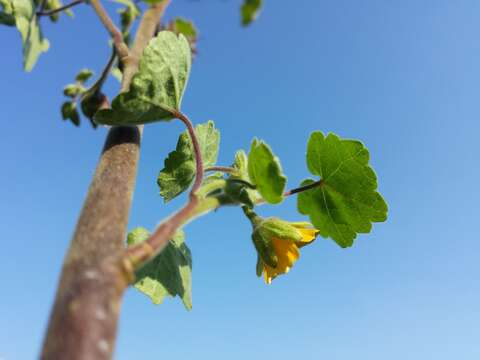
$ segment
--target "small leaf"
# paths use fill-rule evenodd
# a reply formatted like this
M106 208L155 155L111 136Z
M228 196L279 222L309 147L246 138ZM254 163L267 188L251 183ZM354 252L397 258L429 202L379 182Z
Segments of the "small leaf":
M268 145L261 141L254 139L252 142L250 152L248 158L248 173L251 180L256 186L258 191L267 202L274 204L280 203L283 198L283 193L286 183L286 178L283 174L279 160L273 153Z
M15 19L13 11L13 5L11 0L0 0L0 24L1 24L9 26L15 26Z
M87 81L92 77L94 73L92 70L88 69L82 69L76 76L75 80L80 83L83 84Z
M173 31L178 34L183 34L186 38L190 38L195 39L197 36L198 31L192 21L187 20L183 18L178 17L173 20Z
M135 287L149 297L154 304L161 304L166 296L174 297L179 296L182 300L187 310L191 310L192 306L191 287L191 280L192 262L191 253L184 240L184 232L180 230L174 236L164 250L151 261L136 273L136 279ZM141 228L137 228L129 233L127 241L129 246L140 243L146 240L149 236L148 230Z
M259 15L262 4L262 0L244 0L241 10L242 25L247 26L253 22L257 17Z
M253 183L248 174L248 160L247 156L243 150L240 150L236 152L234 164L232 166L235 170L235 172L231 174L228 179L225 191L232 201L246 205L251 208L253 208L257 200L261 199L260 193L247 185Z
M63 2L60 0L46 0L44 10L48 11L57 9L63 6ZM50 20L53 22L57 22L62 12L57 12L49 16ZM68 16L73 17L73 12L69 9L65 9L63 12L67 14Z
M31 71L37 60L40 54L47 51L49 47L49 44L47 40L43 38L35 11L35 3L31 0L12 0L11 3L16 26L21 35L23 46L23 55L24 69L27 71Z
M80 119L76 105L77 104L73 101L66 101L68 102L64 102L61 108L62 117L64 120L69 119L75 126L79 126L80 124Z
M387 206L383 198L377 191L377 179L374 171L369 165L369 152L360 141L342 139L331 133L326 137L320 132L314 132L310 137L307 148L307 164L311 174L320 176L322 180L319 187L298 194L298 209L300 213L310 216L311 221L323 237L330 237L342 247L351 246L358 233L370 233L373 222L384 222L387 217ZM315 181L307 178L301 185L309 185Z
M117 3L125 5L125 8L118 10L120 16L120 20L121 30L125 41L128 45L130 38L130 30L132 25L135 20L140 14L141 12L137 5L131 0L115 0Z
M64 87L63 92L64 95L71 98L74 98L82 94L85 90L83 87L77 84L69 84Z
M195 160L192 143L187 130L179 136L175 152L170 152L164 163L164 169L161 170L157 180L160 190L160 194L166 203L177 196L188 188L194 179L196 171ZM220 132L215 128L213 120L206 123L197 125L195 131L201 150L204 167L214 166L217 160L220 137Z
M151 40L140 59L139 70L133 78L130 90L117 96L112 103L112 109L105 109L97 112L94 119L98 124L115 125L143 124L158 121L170 120L174 118L173 112L180 110L181 101L188 78L191 64L191 56L189 44L183 35L178 36L171 32L163 31Z
M117 81L121 83L123 76L123 74L121 70L117 67L113 67L110 73Z

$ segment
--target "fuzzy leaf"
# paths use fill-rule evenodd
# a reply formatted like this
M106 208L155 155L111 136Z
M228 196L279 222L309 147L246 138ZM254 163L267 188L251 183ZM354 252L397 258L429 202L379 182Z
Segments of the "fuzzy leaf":
M254 207L256 200L261 199L260 193L247 185L253 183L248 174L248 160L247 156L243 150L240 150L236 152L234 164L232 166L236 171L229 176L225 190L227 194L231 199L232 201L246 205L251 208ZM241 179L241 182L237 181Z
M319 175L322 181L319 187L298 194L298 209L300 213L310 216L311 221L323 237L330 237L342 247L351 246L358 233L370 233L373 222L384 222L387 217L387 205L382 197L377 191L377 180L375 172L369 165L369 152L360 141L342 139L331 133L325 137L322 132L314 132L310 137L307 148L307 164L310 171L313 175ZM313 179L307 179L301 185L307 185L313 183Z
M136 273L136 279L135 287L149 297L154 304L161 304L166 296L172 297L179 296L182 300L187 310L191 310L192 306L191 287L191 280L192 262L191 253L184 240L184 232L179 230L170 241L166 248L150 262ZM149 236L148 230L141 228L137 228L129 233L127 241L128 245L132 245L140 243L146 240Z
M196 167L192 143L186 130L179 137L175 151L171 152L165 160L164 167L160 172L157 181L160 188L160 193L166 203L177 196L188 188L192 182L195 176ZM213 120L206 123L197 125L195 131L200 145L204 167L214 166L217 161L220 137L220 132L215 128Z
M283 174L279 160L273 153L268 145L262 141L255 139L252 142L250 152L248 158L248 173L251 180L256 186L258 191L267 202L274 204L280 203L283 198L283 192L285 188L286 178Z
M31 71L37 60L40 54L47 51L49 47L48 40L44 39L41 31L35 11L35 3L31 0L12 0L11 3L16 26L21 35L23 46L23 55L24 69L27 71Z
M80 70L75 79L76 81L83 84L91 78L94 74L94 73L92 70L88 69L85 68L85 69Z
M173 111L179 111L183 94L189 75L191 63L191 56L189 44L183 35L178 36L171 32L162 31L153 39L149 43L140 60L139 70L133 78L130 90L115 97L112 103L112 109L105 109L97 112L94 119L98 124L115 125L124 125L143 124L158 121L173 119Z
M80 119L79 115L75 101L67 101L62 104L61 111L63 120L65 120L69 119L75 126L79 126L80 124Z
M244 0L243 4L241 8L241 14L242 24L243 26L247 26L253 22L257 17L259 15L262 4L262 0Z

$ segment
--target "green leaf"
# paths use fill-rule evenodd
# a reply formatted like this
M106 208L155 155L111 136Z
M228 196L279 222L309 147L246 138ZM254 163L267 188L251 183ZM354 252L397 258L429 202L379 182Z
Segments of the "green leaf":
M150 5L154 5L159 3L165 0L144 0L142 1Z
M234 164L232 166L236 171L230 175L227 181L227 185L225 191L232 201L246 205L251 208L253 208L257 200L261 199L260 193L247 185L253 183L248 174L248 159L246 154L242 149L236 152Z
M179 296L182 300L187 310L191 310L192 306L191 285L192 258L191 253L184 240L184 232L179 230L170 241L166 248L150 262L138 271L137 270L135 287L149 297L154 304L161 304L166 296L174 297ZM140 243L146 240L149 236L148 230L141 228L137 228L129 233L127 241L129 246Z
M0 24L3 24L9 26L15 26L15 18L13 12L13 5L11 0L0 0Z
M248 173L251 180L256 186L258 191L267 202L274 204L280 203L283 198L283 193L286 183L286 177L283 175L279 159L275 156L268 145L262 141L255 139L252 142L250 152L248 158Z
M242 24L243 26L247 26L253 22L257 17L259 15L262 4L262 0L244 0L243 4L241 8L241 14Z
M123 74L121 70L117 67L113 67L110 73L117 81L121 83L123 76Z
M125 125L142 124L164 120L170 120L174 118L174 111L180 111L181 101L188 78L191 65L191 56L189 44L183 35L178 36L171 32L163 31L151 40L140 59L139 70L133 78L130 90L117 96L112 103L112 109L105 109L97 112L94 119L98 124L115 125Z
M126 6L122 9L118 10L120 16L120 20L121 30L125 41L128 45L130 38L130 30L132 25L135 20L140 14L141 12L137 5L131 0L115 0L116 2Z
M172 22L173 27L173 31L178 34L182 34L186 37L195 39L197 36L198 32L193 22L180 17L176 17Z
M76 76L75 80L80 83L83 84L91 78L94 74L93 70L87 69L86 68L79 71L79 72Z
M63 6L63 2L60 0L47 0L45 4L45 6L44 10L48 11L57 9ZM49 16L50 20L53 22L57 22L62 12L58 12ZM69 9L62 11L68 15L68 16L73 17L73 12Z
M188 188L194 179L196 171L195 160L192 143L187 130L179 136L175 152L170 152L164 163L164 167L160 172L157 181L160 188L160 194L166 203L177 196ZM217 160L220 137L220 132L215 128L213 120L206 123L197 125L195 131L201 150L204 167L214 166Z
M309 216L313 224L323 237L330 237L342 247L351 246L358 233L370 233L373 222L384 222L387 217L387 205L382 197L377 191L377 180L375 172L369 165L369 152L360 141L342 139L331 133L325 137L322 132L314 132L310 137L307 148L307 164L311 174L320 176L322 180L319 186L313 189L298 194L298 212ZM307 179L301 185L311 185L315 180Z
M82 94L86 90L81 85L75 84L69 84L64 87L63 92L64 95L71 98L74 98Z
M47 51L49 47L48 40L44 39L41 31L35 11L35 5L33 0L12 0L13 13L15 18L15 23L17 28L21 35L23 46L23 51L24 69L27 71L31 71L37 60L40 54Z
M61 108L62 118L65 120L69 119L75 126L79 126L80 124L80 119L76 105L77 104L73 101L66 101L68 102L64 102Z

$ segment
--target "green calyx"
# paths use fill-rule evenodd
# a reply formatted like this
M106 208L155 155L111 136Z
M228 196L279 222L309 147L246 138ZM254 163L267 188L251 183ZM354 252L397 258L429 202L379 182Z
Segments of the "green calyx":
M259 223L256 229L261 235L261 236L272 239L274 238L277 239L293 241L302 241L302 236L298 229L293 226L292 227L292 223L273 217L265 219Z

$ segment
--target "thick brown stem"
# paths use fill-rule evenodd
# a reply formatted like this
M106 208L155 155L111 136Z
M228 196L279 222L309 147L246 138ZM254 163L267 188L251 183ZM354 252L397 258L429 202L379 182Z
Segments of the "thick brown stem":
M110 359L113 352L122 294L133 278L132 270L124 260L125 239L140 150L140 143L143 126L136 127L114 127L110 129L105 145L85 202L64 264L41 355L42 359L66 359L71 360ZM98 0L90 0L91 3L116 42L116 50L120 59L130 58L129 51L123 49L123 41ZM147 42L144 38L154 36L149 26L140 26L139 31L143 34L134 42L135 53L141 53ZM158 23L169 0L164 0L165 6L153 10L149 8L144 15L148 17L148 21L141 20L149 24ZM122 80L122 91L128 91L133 74ZM152 18L152 12L156 17Z
M140 133L138 127L115 127L110 131L85 202L73 239L64 264L55 302L51 316L42 354L42 359L110 359L114 346L118 314L122 294L128 283L128 274L123 273L121 265L104 261L123 252L130 206L133 192L139 155Z

